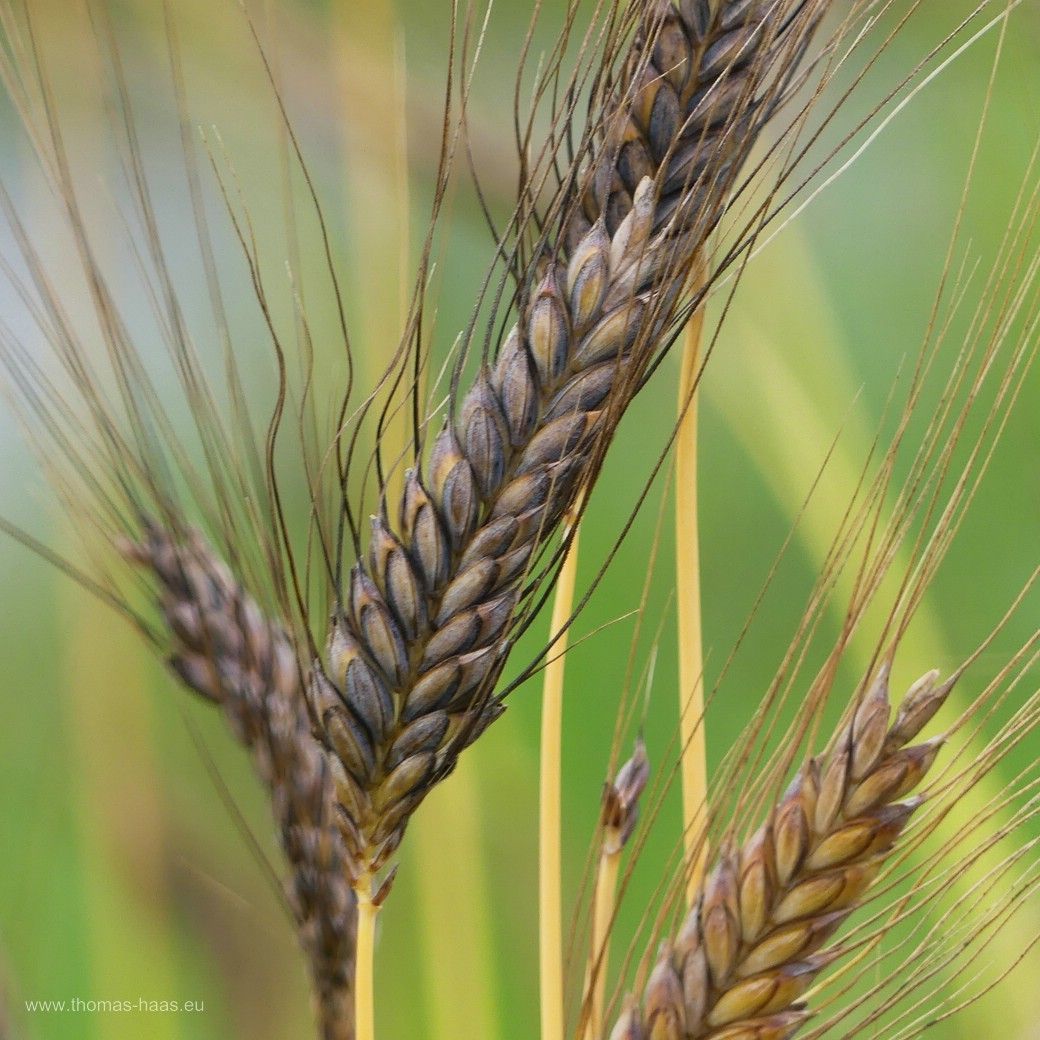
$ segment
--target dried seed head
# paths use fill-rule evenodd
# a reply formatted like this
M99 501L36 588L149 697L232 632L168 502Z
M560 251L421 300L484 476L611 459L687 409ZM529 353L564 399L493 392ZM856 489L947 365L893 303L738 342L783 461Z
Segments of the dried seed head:
M534 365L529 352L522 343L518 329L513 329L501 348L491 379L500 400L509 436L509 448L513 450L523 445L531 435L538 418L540 393Z
M700 910L701 922L701 936L712 980L720 988L728 979L735 965L740 942L740 928L738 898L738 885L733 855L730 850L723 850L716 868L708 878Z
M746 1021L711 1034L711 1040L787 1040L794 1035L809 1018L808 1012L798 1009L783 1012L760 1019Z
M617 854L627 842L634 830L639 818L639 801L648 781L650 770L644 742L641 737L637 741L632 757L623 764L612 784L606 784L602 820L606 833L604 840L604 851L611 854Z
M764 825L738 850L725 844L674 944L660 956L653 976L655 1005L667 1010L677 979L681 987L687 1036L730 1039L790 1037L808 1017L797 1002L820 973L839 953L819 951L858 904L923 798L903 798L933 762L939 741L906 749L901 744L904 735L912 738L918 730L904 720L921 718L920 704L933 715L950 689L937 687L933 675L914 686L891 728L879 734L879 720L889 719L887 672L883 672L859 705L851 723L834 741L827 757L808 760ZM669 1030L678 1017L663 1010L658 1014ZM936 690L944 690L935 704Z
M566 309L560 296L555 270L551 267L540 285L530 312L527 333L530 351L540 381L543 386L551 386L556 384L567 365L570 347L570 339Z
M379 587L405 639L413 639L424 629L427 621L426 612L427 607L424 581L412 559L398 539L391 533L380 516L371 518L372 533L369 550L370 560L370 571L381 583Z
M808 851L810 840L809 821L796 791L794 797L790 797L777 809L775 828L776 865L779 882L783 885L788 884L797 874Z
M580 333L599 312L609 283L609 252L611 244L602 222L598 220L573 252L568 268L566 283L572 321L576 333Z
M160 604L174 640L172 666L179 677L222 706L240 739L252 752L258 771L269 787L283 849L291 869L284 886L326 1019L349 1024L352 1014L352 976L355 906L349 880L353 862L338 825L336 776L332 761L312 736L295 648L282 628L267 618L197 531L182 539L150 523L141 541L128 549L128 557L150 570L158 589ZM314 675L308 692L315 711L326 715L340 745L337 754L363 772L367 742L352 735L353 720L338 691L324 676ZM334 637L335 656L345 671L357 646Z
M450 547L438 512L415 470L410 470L406 476L401 509L401 528L403 537L409 545L412 557L424 577L426 589L438 587L447 577L450 555Z
M451 770L459 750L501 713L490 688L503 664L527 569L597 469L599 454L664 343L694 256L726 206L739 164L773 110L759 100L793 73L793 62L778 61L783 49L808 38L819 12L801 14L786 1L777 5L724 2L709 13L665 3L650 5L605 106L595 113L588 165L557 200L562 234L541 253L535 280L523 287L516 326L453 407L424 464L407 474L396 531L383 516L374 521L368 550L353 571L343 622L349 630L327 667L351 714L348 720L327 712L320 716L328 746L343 750L345 770L364 797L349 789L347 839L359 863L399 842L407 817L429 787ZM413 785L388 782L415 757L424 762ZM635 822L634 802L618 831L622 842ZM357 804L372 806L364 820L353 815ZM419 729L427 715L438 721Z
M510 437L505 415L489 379L488 372L484 368L465 399L459 419L459 442L471 464L481 494L486 497L500 485L503 478L507 447Z
M777 886L775 871L775 847L773 843L772 828L767 825L756 833L741 852L740 861L740 883L739 898L741 935L744 943L752 941L760 935L766 926Z
M609 260L611 270L615 275L623 271L625 267L637 263L642 257L647 248L649 237L653 227L657 190L652 178L648 176L640 180L633 197L632 208L612 237Z

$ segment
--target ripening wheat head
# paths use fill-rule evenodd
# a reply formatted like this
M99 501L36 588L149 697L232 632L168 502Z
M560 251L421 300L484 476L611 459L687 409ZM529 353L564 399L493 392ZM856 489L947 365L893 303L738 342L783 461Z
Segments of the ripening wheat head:
M886 668L857 708L850 724L837 735L828 756L810 759L762 825L740 848L724 847L674 942L665 944L649 979L641 1008L633 1003L618 1021L613 1037L626 1039L704 1037L720 1040L785 1040L799 1030L811 1013L800 999L841 950L820 951L859 904L922 799L906 797L929 770L942 743L941 738L910 745L946 700L953 684L939 685L937 673L928 674L908 692L891 726Z
M595 462L665 336L697 250L719 218L742 158L770 113L770 94L791 70L816 21L813 5L727 4L710 19L695 4L685 16L669 5L654 5L646 13L603 121L603 135L581 176L581 214L564 206L570 248L558 241L493 362L483 366L434 442L426 466L409 470L400 502L381 501L382 513L374 518L367 555L354 566L330 636L325 669L316 670L312 696L330 748L345 768L338 783L350 847L361 868L378 869L396 849L409 816L435 780L451 769L456 756L501 711L493 690L508 650L510 629L534 557L594 472Z

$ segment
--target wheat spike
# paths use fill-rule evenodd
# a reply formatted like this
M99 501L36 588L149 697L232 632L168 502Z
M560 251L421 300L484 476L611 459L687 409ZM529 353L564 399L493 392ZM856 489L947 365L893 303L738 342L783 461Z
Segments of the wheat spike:
M605 118L602 139L580 182L581 209L575 196L561 217L566 229L492 364L484 365L433 445L426 468L409 471L394 530L388 502L373 523L367 558L354 565L345 600L333 623L324 667L316 667L310 692L327 743L344 767L338 779L346 837L359 874L381 867L398 846L409 816L435 781L451 770L457 754L503 710L491 693L505 659L527 569L594 472L598 456L664 339L692 259L724 208L736 167L770 113L762 85L784 75L818 19L806 4L737 2L705 20L702 4L649 4ZM648 162L634 165L632 144L644 151Z
M929 673L911 688L891 726L887 667L883 669L828 753L807 762L763 826L740 848L725 846L674 942L665 945L651 973L641 1007L630 1000L611 1035L617 1040L693 1040L787 1040L810 1017L800 999L818 974L839 954L821 949L861 901L922 798L906 797L929 771L943 740L910 744L947 698L953 683L939 684L937 671Z
M352 965L355 922L354 896L347 881L347 853L337 821L335 790L326 754L311 734L295 648L283 629L268 620L196 531L179 540L150 523L141 542L124 548L129 558L152 571L158 582L160 605L174 642L170 665L185 684L222 707L241 742L251 750L259 773L270 789L274 814L291 871L284 887L313 978L325 1040L346 1040L353 1035Z

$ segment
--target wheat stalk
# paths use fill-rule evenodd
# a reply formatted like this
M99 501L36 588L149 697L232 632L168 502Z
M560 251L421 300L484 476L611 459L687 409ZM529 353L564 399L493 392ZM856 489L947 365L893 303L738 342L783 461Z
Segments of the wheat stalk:
M695 255L722 213L739 164L772 111L765 84L782 85L818 17L805 5L736 4L709 14L699 5L650 4L603 119L603 137L578 187L578 200L563 207L560 243L493 365L485 365L434 443L426 468L409 471L393 523L386 495L372 528L367 557L352 568L347 595L335 615L323 663L316 662L306 686L321 739L332 756L349 879L357 898L356 1027L360 1040L373 1035L372 969L375 917L393 878L376 879L400 843L408 819L433 784L452 769L456 756L502 711L492 692L508 652L510 627L536 554L593 475L599 455L663 341ZM188 685L204 685L189 669L208 673L215 663L202 653L177 657ZM299 715L288 690L279 703Z
M542 1040L562 1040L564 1033L564 989L561 843L562 839L562 781L563 705L566 656L569 638L568 626L573 612L580 530L574 520L581 507L579 498L563 528L562 536L568 545L556 579L549 629L553 657L546 664L543 682L541 728L539 755L539 944L540 1008L542 1024Z
M680 213L713 223L716 203L701 185L709 162L717 165L711 175L728 185L748 147L736 126L758 105L768 112L768 99L752 100L747 76L783 38L777 28L797 12L797 6L765 2L688 0L682 3L656 2L629 61L630 77L641 85L636 104L612 125L608 152L614 161L599 173L600 183L583 195L583 208L572 223L571 237L584 230L586 222L605 217L608 228L628 215L643 175L663 183L658 203L661 214ZM696 489L696 404L694 397L701 361L699 345L704 307L694 313L687 331L679 390L680 421L676 439L677 493L677 583L680 654L680 717L682 733L684 832L687 850L703 859L706 852L702 834L707 796L705 746ZM707 262L703 259L690 284L695 297L707 283ZM781 78L793 70L792 50L777 56ZM690 868L689 891L696 891L703 865L695 863ZM682 195L692 182L702 188L693 206ZM753 118L764 123L761 110ZM811 17L822 15L822 5Z
M811 1015L799 998L841 951L821 949L863 899L888 854L923 798L906 798L928 771L943 742L942 738L910 745L943 704L954 682L938 683L938 672L930 672L911 687L891 725L887 670L885 666L825 755L808 761L759 830L742 847L725 846L674 942L665 945L649 977L641 1006L630 1000L611 1035L614 1040L693 1040L787 1040Z
M568 219L566 239L579 257L597 226L614 235L610 256L614 269L664 264L645 255L652 231L641 230L633 212L651 177L657 208L651 230L674 218L669 238L685 225L689 241L677 245L669 272L658 281L673 293L717 217L737 167L765 120L760 112L750 133L738 125L754 107L763 64L777 40L765 18L780 24L792 14L785 5L721 4L712 12L706 4L649 3L619 84L608 104L603 141L590 166L581 200ZM546 670L541 752L540 925L543 1040L563 1037L559 850L559 733L562 696L562 672L577 547L575 533L560 571L550 631L555 655ZM699 590L694 577L680 574L679 601L682 644L690 649L683 659L681 716L685 738L684 800L688 843L697 844L705 797L702 713L703 697L699 643ZM680 389L681 425L678 447L681 504L695 508L695 491L687 484L695 451L695 411L689 407L698 369L702 307L690 323L691 342ZM568 272L571 308L560 307L553 320L560 324L611 320L607 314L591 316L602 298L616 292L610 272L599 262L587 272ZM604 383L593 390L589 405L606 402L622 351L610 351L585 378ZM696 544L696 524L680 519L680 551ZM691 282L691 295L702 294L706 281L703 260ZM615 244L627 222L636 230L619 249ZM618 857L608 856L601 865L609 873ZM597 890L601 895L614 885L605 877ZM633 316L633 330L643 319L642 313ZM601 1005L602 975L596 989ZM679 507L679 518L692 513ZM654 249L665 256L661 242Z
M700 884L708 851L705 832L708 798L704 682L704 663L701 612L700 562L697 447L698 443L698 385L700 372L704 309L703 304L692 316L685 331L678 395L678 424L675 442L676 615L679 649L679 708L684 841L687 855L691 860L687 888L691 902ZM704 284L706 271L695 269L692 281L695 288Z
M725 208L740 163L763 126L817 19L813 4L726 5L705 20L699 7L647 4L618 81L592 124L595 142L581 175L562 187L552 211L558 227L556 249L545 249L539 281L520 304L518 324L457 405L423 465L409 471L397 503L385 492L364 559L354 565L331 626L324 659L304 674L293 643L278 624L265 619L248 593L198 534L178 535L186 526L148 466L102 417L103 441L125 483L162 503L127 554L153 572L174 649L172 663L183 682L221 704L270 785L291 868L291 898L330 1030L335 1033L348 1016L354 907L339 878L349 878L362 912L357 942L366 952L357 968L366 984L356 1003L364 1037L371 1032L370 956L375 914L393 877L377 877L400 842L407 820L432 785L451 770L457 756L502 710L492 691L505 660L526 577L582 486L588 485L620 416L665 343L694 257ZM211 414L187 355L180 359L200 420ZM107 323L121 365L140 379L121 329ZM116 313L102 281L94 279L101 311ZM83 389L98 416L105 404L87 377ZM129 410L135 434L150 426L135 402ZM327 833L333 816L343 834L339 841ZM59 183L75 198L59 160ZM312 721L324 748L311 746ZM130 491L132 513L144 513ZM676 26L686 42L679 54ZM632 148L642 140L643 161ZM327 802L334 789L338 812Z

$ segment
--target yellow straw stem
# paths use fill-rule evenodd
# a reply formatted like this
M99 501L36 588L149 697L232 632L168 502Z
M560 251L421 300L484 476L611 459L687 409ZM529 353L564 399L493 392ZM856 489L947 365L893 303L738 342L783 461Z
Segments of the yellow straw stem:
M676 579L678 629L681 763L684 838L688 871L687 894L690 901L695 897L702 878L707 852L705 831L707 798L706 742L705 738L702 629L699 548L697 477L697 440L698 436L696 383L700 365L700 348L704 317L703 305L692 315L685 332L679 395L679 426L676 441ZM698 257L691 280L691 289L696 292L703 286L706 274L703 258Z
M621 858L620 846L612 850L610 841L605 841L600 858L595 889L592 924L592 939L585 988L589 1009L585 1033L586 1040L596 1040L602 1033L611 928L615 909L616 890Z
M550 628L550 638L558 636L550 651L550 659L544 670L540 756L539 834L539 928L541 1040L564 1040L564 998L561 854L561 764L562 718L565 660L568 638L565 626L572 615L578 553L578 530L575 529L557 579ZM575 503L575 515L581 503Z
M375 1040L374 986L374 943L376 920L380 908L372 900L372 878L365 874L355 888L358 907L355 977L355 1040Z

